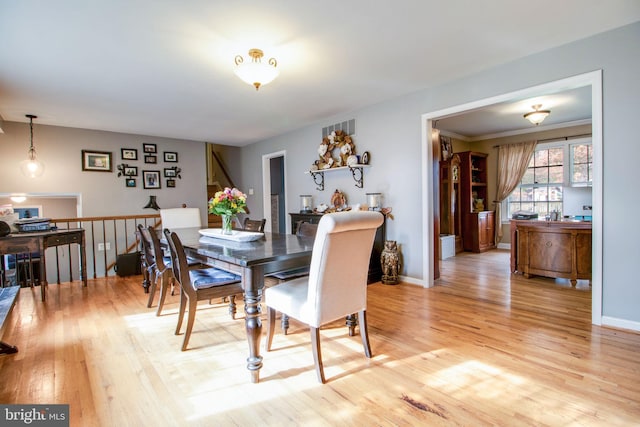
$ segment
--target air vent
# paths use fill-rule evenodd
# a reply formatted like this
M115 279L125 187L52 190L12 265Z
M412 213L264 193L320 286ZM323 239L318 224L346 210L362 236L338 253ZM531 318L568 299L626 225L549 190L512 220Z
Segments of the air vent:
M338 130L342 130L347 134L352 136L356 133L355 128L355 118L350 120L346 121L332 125L322 128L322 138L326 137L332 132Z

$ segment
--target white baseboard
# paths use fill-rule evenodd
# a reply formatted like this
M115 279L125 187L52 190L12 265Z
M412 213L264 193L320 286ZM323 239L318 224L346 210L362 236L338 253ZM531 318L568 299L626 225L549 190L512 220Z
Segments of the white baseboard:
M606 316L602 316L602 326L614 327L614 328L631 330L632 331L640 332L640 322L631 321L612 317Z
M424 280L408 276L404 276L400 275L399 278L400 281L406 283L427 287L425 284Z
M497 248L500 249L505 249L510 250L511 248L511 244L509 243L498 243Z

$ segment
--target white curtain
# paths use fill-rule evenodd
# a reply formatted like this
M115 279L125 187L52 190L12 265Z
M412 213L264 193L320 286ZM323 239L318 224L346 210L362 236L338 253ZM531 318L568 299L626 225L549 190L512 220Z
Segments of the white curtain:
M496 216L496 244L500 242L503 236L502 228L501 209L501 204L505 198L507 198L519 184L526 171L530 161L534 153L537 142L536 140L512 144L498 146L498 170L496 200L494 200Z

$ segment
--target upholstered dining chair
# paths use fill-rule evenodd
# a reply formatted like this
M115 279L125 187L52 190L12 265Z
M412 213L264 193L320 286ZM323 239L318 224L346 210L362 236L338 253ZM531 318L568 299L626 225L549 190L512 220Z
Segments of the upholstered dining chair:
M257 220L253 220L247 217L246 217L243 222L243 230L249 231L262 232L264 231L264 228L266 223L266 219Z
M141 259L143 272L143 286L150 294L150 295L147 307L151 307L151 305L155 291L155 260L150 236L148 230L146 230L142 224L138 224L137 226L142 248L142 255Z
M304 277L309 275L309 266L302 267L270 274L266 276L278 280L279 283L297 278ZM300 237L315 237L317 230L318 224L314 224L307 222L300 222L297 227L296 235ZM287 314L281 312L281 327L284 334L286 335L289 327L289 318Z
M266 343L266 351L271 350L275 324L276 311L280 311L308 325L310 329L312 349L318 382L325 383L325 379L320 347L320 326L357 312L361 338L366 357L371 358L371 353L366 320L368 266L376 230L383 222L383 214L373 211L349 211L323 215L319 223L312 252L309 276L290 280L266 289L265 294L265 302L268 309L268 327Z
M170 229L170 230L182 228L197 227L202 227L202 222L199 208L170 208L168 209L160 209L160 215L162 223L162 227Z
M182 242L176 233L165 229L164 233L169 245L172 261L173 274L181 289L179 314L175 334L179 335L186 309L188 304L188 319L182 346L182 351L186 351L194 323L198 301L234 296L243 292L240 276L217 268L189 269L187 265L187 260ZM232 318L235 313L235 304L232 300L233 306Z

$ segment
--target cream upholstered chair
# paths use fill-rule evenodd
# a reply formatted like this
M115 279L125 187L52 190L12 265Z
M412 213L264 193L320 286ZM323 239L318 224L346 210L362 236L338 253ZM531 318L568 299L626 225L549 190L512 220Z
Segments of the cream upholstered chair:
M177 327L174 334L179 335L186 308L188 304L188 315L187 324L182 346L182 351L186 351L194 323L198 301L232 296L243 292L240 276L217 268L188 269L187 260L184 248L177 234L165 228L164 233L170 248L174 279L179 282L181 289L180 304ZM235 318L235 304L232 300L231 315Z
M202 222L199 208L170 208L168 209L160 209L160 214L163 228L167 228L171 230L181 228L198 227L202 227Z
M320 220L315 238L308 277L299 278L276 285L265 290L265 302L268 309L268 329L265 350L270 351L274 334L276 310L282 312L309 325L315 366L318 379L321 383L325 382L320 346L320 326L357 312L365 355L371 357L366 320L368 266L376 230L383 222L382 213L371 211L350 211L324 215Z

